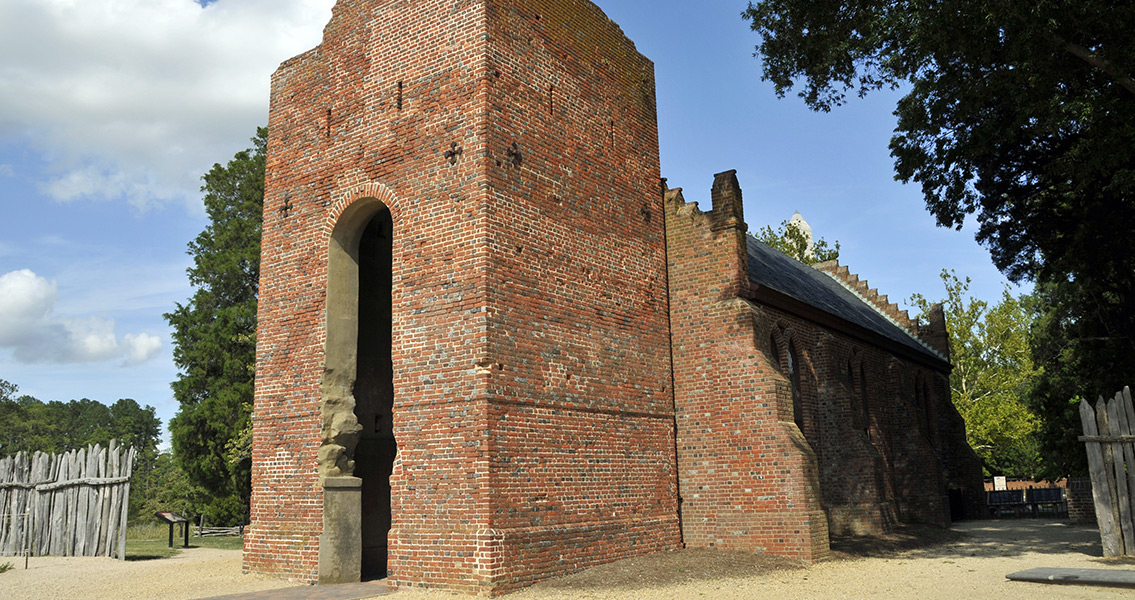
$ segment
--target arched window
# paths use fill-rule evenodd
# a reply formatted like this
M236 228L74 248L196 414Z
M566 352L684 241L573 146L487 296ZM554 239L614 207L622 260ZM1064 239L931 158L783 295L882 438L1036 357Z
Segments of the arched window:
M801 387L801 376L800 378L798 355L794 343L789 342L788 365L789 377L792 387L793 419L802 432L804 428Z
M326 333L323 377L320 383L324 444L339 446L340 452L319 452L319 456L333 457L320 464L320 471L334 473L333 477L352 476L362 479L361 489L357 487L359 513L339 516L325 525L338 539L352 540L363 558L358 575L365 579L385 577L388 571L387 541L392 519L390 478L397 449L392 427L394 396L393 365L393 221L389 208L377 198L362 198L344 210L333 229L328 250ZM321 556L337 556L330 546L320 549ZM360 427L331 428L332 423L360 424Z
M932 426L932 410L929 391L929 387L925 381L923 381L921 390L922 404L921 408L923 423L927 439L933 443L934 436Z
M848 396L849 406L860 400L856 396L857 388L854 368L850 360L846 364L846 377L848 389ZM861 428L866 429L867 427L867 422L865 416L861 410L860 415L862 418Z
M781 356L780 358L779 348L775 336L770 334L769 343L769 352L772 364L778 371L782 369Z
M869 432L871 424L869 398L867 388L867 382L862 364L860 365L859 372L859 388L864 432Z

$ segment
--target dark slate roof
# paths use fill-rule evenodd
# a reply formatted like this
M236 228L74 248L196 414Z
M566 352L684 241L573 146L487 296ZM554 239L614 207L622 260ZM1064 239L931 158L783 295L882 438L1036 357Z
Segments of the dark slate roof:
M883 315L876 309L831 276L792 258L750 236L745 236L747 241L749 278L752 283L769 288L814 308L850 323L859 326L929 357L939 360L943 358Z

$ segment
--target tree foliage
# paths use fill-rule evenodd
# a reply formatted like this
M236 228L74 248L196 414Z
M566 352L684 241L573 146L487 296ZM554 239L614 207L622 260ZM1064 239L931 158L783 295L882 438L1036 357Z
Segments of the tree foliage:
M1039 371L1030 402L1044 419L1045 456L1070 468L1084 452L1067 446L1078 424L1068 409L1069 399L1114 393L1135 374L1135 255L1120 245L1135 234L1135 54L1130 32L1135 25L1135 4L1116 0L1097 0L886 2L818 0L760 0L742 13L763 38L758 48L767 78L781 96L799 84L799 94L812 109L826 111L845 102L848 92L863 95L879 88L902 88L907 93L897 104L898 124L890 145L898 180L919 182L926 204L940 226L960 228L970 214L977 218L977 239L990 250L994 262L1012 281L1035 280L1040 321L1034 348Z
M17 396L18 386L0 379L0 456L7 456L22 452L64 453L94 444L105 446L114 438L122 445L134 447L140 455L156 455L161 431L161 422L152 406L141 406L132 399L121 399L109 406L86 398L67 402L54 401L44 402L27 395Z
M194 263L187 273L196 291L185 305L178 304L174 311L165 315L173 328L174 358L180 372L172 386L180 407L170 426L174 456L192 483L207 491L207 498L194 508L213 523L242 521L247 518L250 483L250 461L232 459L232 441L249 428L255 363L256 319L267 129L259 128L250 149L239 152L224 166L217 164L203 177L204 202L210 223L188 247Z
M776 230L767 225L758 230L754 235L755 238L781 252L809 265L821 262L838 259L840 246L838 240L831 245L825 240L820 238L811 243L807 235L797 227L795 223L784 220Z
M953 271L943 270L941 274L946 293L944 306L950 343L950 356L953 367L950 378L952 401L966 422L967 440L981 458L987 475L1034 478L1040 469L1037 434L1040 422L1027 405L1027 397L1037 370L1032 359L1029 334L1034 316L1031 296L1014 297L1006 286L999 302L993 305L968 296L970 279L959 279ZM928 313L931 303L918 294L910 301L924 313Z
M179 466L170 452L162 452L155 457L151 468L143 478L132 478L130 502L130 518L132 522L143 522L154 523L154 513L170 511L185 515L191 515L207 496L203 489L193 484Z
M1085 446L1076 438L1083 433L1077 404L1082 397L1094 402L1099 395L1110 397L1127 385L1135 385L1135 354L1130 337L1135 330L1135 314L1123 314L1130 299L1087 282L1039 282L1034 293L1039 307L1039 317L1033 331L1033 353L1041 371L1033 384L1030 405L1043 421L1041 432L1045 462L1043 475L1052 478L1068 475L1087 475Z
M121 399L109 406L86 398L67 402L53 401L45 402L27 395L17 396L18 386L0 379L0 456L7 456L22 452L42 452L59 454L97 444L106 447L113 438L122 445L132 447L137 451L132 476L132 493L130 499L130 515L131 519L148 517L140 511L148 492L158 456L158 445L161 433L161 422L152 406L141 406L132 399Z

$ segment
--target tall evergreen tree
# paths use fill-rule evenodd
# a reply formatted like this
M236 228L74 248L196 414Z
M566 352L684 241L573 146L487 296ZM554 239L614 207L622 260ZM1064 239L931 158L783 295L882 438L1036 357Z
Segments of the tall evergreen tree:
M238 153L224 166L217 164L203 177L204 204L211 223L188 247L195 264L186 271L196 291L186 304L165 315L173 329L174 358L180 372L172 387L181 408L169 424L175 458L190 480L205 491L207 499L194 508L213 523L233 523L247 519L250 488L250 465L248 459L231 461L233 440L249 427L255 364L256 320L267 130L259 127L251 148Z

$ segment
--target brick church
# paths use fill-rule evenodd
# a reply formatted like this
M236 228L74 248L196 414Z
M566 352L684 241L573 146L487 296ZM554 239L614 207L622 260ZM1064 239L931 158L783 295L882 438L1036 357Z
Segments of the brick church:
M736 173L720 173L712 183L712 207L698 208L660 178L653 65L600 9L586 0L338 0L320 46L284 63L273 76L264 215L254 418L252 524L245 542L245 569L313 583L388 577L392 584L495 594L608 561L685 547L716 547L820 560L833 536L884 533L898 523L945 524L980 503L981 470L950 400L948 343L942 312L918 324L839 264L804 265L749 237Z

